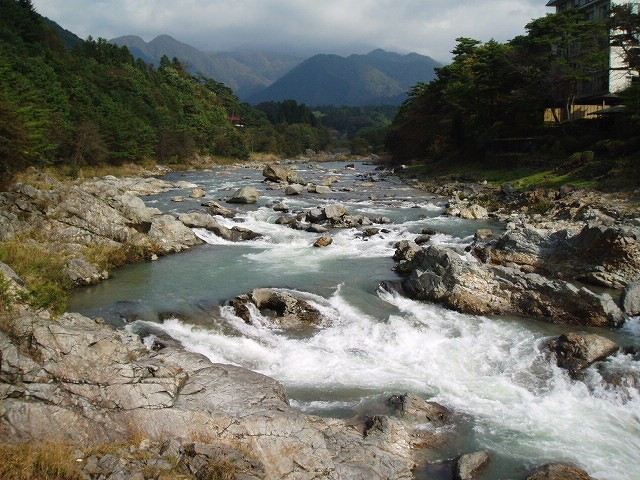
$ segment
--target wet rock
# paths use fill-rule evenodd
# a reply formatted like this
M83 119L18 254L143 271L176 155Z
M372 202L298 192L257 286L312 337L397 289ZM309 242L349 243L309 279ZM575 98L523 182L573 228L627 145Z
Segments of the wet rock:
M395 268L396 271L403 273L409 273L414 267L412 261L415 255L423 249L417 243L409 240L402 240L395 245L396 250L392 258L398 262Z
M329 231L329 229L328 228L323 226L323 225L313 223L309 225L306 229L306 231L314 233L325 233Z
M290 225L297 221L296 217L292 215L282 215L275 220L275 224L282 225Z
M202 198L206 196L206 191L201 188L196 188L191 191L190 196L192 198Z
M179 220L185 225L190 228L201 228L212 232L223 239L235 242L240 241L251 240L262 237L262 235L245 228L236 226L228 228L220 224L209 214L202 212L192 212L179 215Z
M332 189L328 186L322 185L311 185L307 188L309 193L324 194L328 194L332 193Z
M286 183L286 182L299 184L303 183L298 174L290 169L284 168L278 165L274 164L269 164L265 166L262 173L265 179L275 182L279 182Z
M476 452L462 455L457 461L456 470L456 480L472 480L478 476L485 467L489 464L490 460L489 454L484 451Z
M347 214L349 212L345 206L338 204L333 204L328 206L327 206L322 209L325 217L330 220L339 218Z
M615 353L619 350L619 346L614 342L604 337L595 334L579 333L572 332L563 335L551 341L548 346L549 350L555 353L558 366L567 369L573 374L580 372L594 363L604 359Z
M172 203L173 202L179 203L184 202L184 197L182 196L173 196L171 199Z
M288 195L296 195L300 194L304 191L304 187L303 185L294 183L295 184L288 185L285 190L285 194Z
M636 316L640 315L640 281L636 281L628 284L625 288L623 292L620 300L622 308L625 313L630 316Z
M402 283L404 292L412 298L437 302L464 313L479 314L505 314L530 315L556 323L611 327L620 325L625 317L609 294L597 294L585 288L578 288L567 282L547 279L534 273L528 273L508 267L490 267L475 261L466 259L458 253L448 248L431 245L421 248L412 242L408 244L400 242L394 257L399 262L395 270L408 276Z
M543 467L535 473L527 478L527 480L596 480L583 470L575 466L563 464L550 464Z
M246 186L239 189L229 198L227 200L228 203L251 204L255 203L260 199L260 195L257 189L253 187Z
M363 432L363 436L366 437L371 433L376 433L376 431L380 432L384 432L386 427L387 420L385 416L379 415L373 415L365 418Z
M502 265L514 264L530 271L563 279L571 278L582 281L611 288L623 288L629 283L637 280L637 273L640 269L640 228L623 226L587 225L583 226L573 223L548 223L537 226L527 225L519 226L513 225L500 237L474 249L473 254L484 261Z
M250 294L240 295L233 300L232 304L238 316L248 323L253 323L250 304L254 306L264 315L270 318L275 324L287 328L297 328L301 326L316 325L322 321L322 316L319 310L305 300L297 298L290 294L274 289L263 288L261 289L254 289Z
M290 210L289 206L284 203L280 202L277 203L273 205L273 210L279 212L287 212Z
M431 239L431 235L429 235L421 234L416 237L414 241L417 245L422 245L428 243Z
M309 210L306 213L306 219L311 222L316 223L322 222L323 221L327 219L323 210L319 208L314 208Z
M219 203L215 201L207 201L201 205L208 207L208 212L212 215L216 215L221 216L225 218L233 218L239 214L238 210L234 210L224 206Z
M24 311L0 324L0 350L2 354L0 377L1 430L14 441L57 441L88 448L97 445L130 442L131 432L152 442L143 449L151 467L167 467L160 445L173 441L173 446L165 451L166 456L177 450L184 454L190 474L193 460L229 459L247 467L246 472L235 478L287 478L293 471L300 480L318 479L318 471L325 478L381 478L410 479L414 464L409 433L401 424L390 420L384 432L371 433L365 440L361 430L342 420L309 416L290 407L283 387L272 379L239 367L212 363L204 356L172 345L156 350L146 348L137 336L76 314L65 314L53 321L45 312ZM122 475L126 478L139 478L124 454L111 453L86 458L85 466L97 475ZM202 445L182 448L185 439L197 439ZM241 445L241 452L228 450L229 445Z
M403 394L395 394L388 397L387 402L390 407L404 418L420 423L428 422L441 427L450 421L452 414L450 410L443 406L435 402L428 401L414 394L408 393Z
M318 238L313 245L315 247L326 247L332 244L334 239L330 236L323 236L319 238Z
M374 236L380 233L380 229L379 228L371 227L373 228L368 228L363 231L363 235L366 237L369 237Z

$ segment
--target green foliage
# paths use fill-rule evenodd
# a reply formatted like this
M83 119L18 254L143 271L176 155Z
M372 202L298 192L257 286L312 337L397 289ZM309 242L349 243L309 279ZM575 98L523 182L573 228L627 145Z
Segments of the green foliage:
M0 261L11 266L26 284L29 290L29 300L32 305L47 309L56 314L60 314L65 311L70 291L72 287L70 280L64 274L65 258L61 254L45 250L33 242L17 240L0 243Z
M507 158L518 156L509 166L516 167L519 161L547 161L552 169L574 152L581 152L580 159L586 165L578 170L571 168L572 175L580 173L589 181L603 178L610 166L606 156L634 154L631 146L636 138L640 119L640 86L634 83L622 96L627 110L616 116L572 122L551 129L543 122L545 107L560 106L569 112L579 93L584 95L588 86L603 94L599 79L606 77L608 57L607 23L603 21L587 21L583 13L573 8L532 21L526 26L527 34L504 44L493 41L484 43L468 38L459 38L452 63L437 70L437 78L429 84L419 83L411 90L409 98L400 108L385 139L385 146L395 162L452 160L458 162L476 162L486 168Z
M72 173L86 166L119 165L132 162L142 164L152 157L164 162L178 162L195 154L218 155L243 159L248 158L253 143L259 143L265 152L274 153L293 150L282 135L273 135L274 141L253 142L255 137L273 134L264 130L269 123L263 114L240 102L228 87L212 79L190 74L178 59L163 58L157 69L134 58L127 48L89 37L86 41L74 41L66 34L67 43L76 47L68 51L51 22L44 22L28 1L0 0L0 153L0 183L8 183L13 175L29 166L61 165L70 167ZM229 119L238 115L245 126L237 128ZM316 118L303 106L311 124ZM305 145L312 141L288 142Z

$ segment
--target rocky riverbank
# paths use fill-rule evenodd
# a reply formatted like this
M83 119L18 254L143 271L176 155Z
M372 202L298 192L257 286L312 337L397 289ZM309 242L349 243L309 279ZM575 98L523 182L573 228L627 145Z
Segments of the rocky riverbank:
M10 441L51 440L77 445L77 469L86 478L137 478L153 467L157 479L172 467L201 479L215 464L231 464L236 478L367 478L414 478L426 450L446 440L457 415L443 406L403 392L382 395L351 419L313 417L291 407L283 386L269 378L239 367L213 363L203 356L190 352L158 330L145 332L145 340L97 320L69 313L56 318L22 304L23 281L8 267L0 264L4 280L3 294L12 299L13 310L2 312L0 326L0 429ZM426 231L419 242L400 242L396 256L405 294L469 313L521 314L578 326L617 327L636 311L639 264L637 208L585 202L584 198L603 198L584 192L545 193L547 209L533 208L527 192L493 190L481 185L461 185L436 191L449 198L449 214L473 218L493 216L507 224L503 235L480 231L466 251L431 245ZM138 196L170 191L185 195L201 196L196 184L172 183L157 179L119 179L107 177L69 186L44 177L39 188L22 184L0 195L0 240L25 239L66 257L67 276L79 285L97 282L109 275L88 254L95 245L140 251L146 259L187 249L202 242L190 228L203 228L231 241L247 241L258 235L242 227L224 228L212 215L235 216L234 210L208 200L207 210L174 216L146 206ZM274 289L256 289L231 301L235 314L249 324L254 310L266 312L280 328L294 332L323 324L322 313L304 300ZM333 228L358 228L364 237L378 234L388 219L353 216L334 204L292 216L282 205L273 206L292 227L320 233ZM558 364L575 375L620 348L599 336L575 332L556 339L547 348ZM454 461L452 471L459 478L476 478L490 459L488 452L469 452ZM299 193L304 181L291 170L273 166L263 172L266 179L290 196ZM547 466L530 478L590 478L587 474L567 465ZM126 446L108 454L93 454L90 447L117 443ZM578 280L608 287L608 294L573 284ZM304 186L321 195L328 183Z
M407 294L415 298L440 302L459 311L476 314L509 314L534 316L555 323L605 327L619 327L627 316L639 315L635 302L640 274L640 194L610 195L564 187L558 190L538 190L519 192L506 185L499 189L477 184L451 184L444 186L430 186L434 193L449 195L447 214L464 218L495 218L506 226L505 232L497 235L487 230L478 231L473 242L463 252L430 245L419 246L413 242L403 242L396 251L397 270L407 276L403 284Z

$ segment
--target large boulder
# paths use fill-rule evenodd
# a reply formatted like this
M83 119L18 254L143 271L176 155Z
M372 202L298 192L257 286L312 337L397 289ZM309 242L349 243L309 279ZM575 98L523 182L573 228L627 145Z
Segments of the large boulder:
M246 186L239 189L234 192L227 200L228 203L251 204L255 203L260 199L260 195L257 189L253 187Z
M255 289L249 294L242 295L235 298L232 303L235 311L238 316L248 323L254 323L249 304L251 304L278 326L286 328L295 328L318 325L322 320L322 316L319 310L307 301L296 297L283 291L266 288Z
M339 419L313 417L291 408L282 385L267 377L236 366L211 363L206 357L170 345L147 348L137 336L77 314L64 314L53 322L46 313L24 312L0 324L0 406L0 431L9 441L62 442L84 449L99 445L129 442L133 436L166 445L177 456L183 452L190 457L216 455L211 447L231 447L260 464L261 479L293 478L309 480L319 477L361 479L382 478L411 479L414 465L410 434L400 421L390 422L389 430L363 437L362 431ZM189 449L184 444L200 443Z
M298 184L303 183L298 174L290 169L284 168L278 165L274 164L267 164L263 170L263 175L266 179L275 182L289 183L293 183Z
M192 212L179 215L179 220L190 228L201 228L212 232L223 239L235 242L247 240L252 240L261 237L261 234L252 231L252 230L241 227L235 226L231 228L227 228L219 223L209 214L202 212Z
M573 374L580 372L597 361L603 360L619 350L619 346L614 342L602 336L594 334L580 333L571 332L562 335L549 343L548 348L555 354L557 363L559 367L567 369Z
M304 190L304 186L300 184L296 183L289 185L285 188L285 194L288 195L297 195L303 192Z
M221 216L225 218L233 218L240 213L236 210L231 209L215 201L207 201L201 205L208 207L208 210L211 215L217 215Z
M523 315L532 316L556 323L609 327L621 325L624 315L609 294L597 294L585 288L579 288L562 280L551 280L534 273L528 273L509 267L489 266L465 257L449 248L429 245L425 248L420 248L412 242L399 242L395 257L399 261L396 270L405 275L402 285L404 292L412 298L440 303L464 313L479 314Z
M348 212L347 208L343 205L339 204L333 204L325 207L322 210L324 214L325 218L330 220L337 219L347 214Z
M254 187L242 187L235 191L227 200L228 203L256 203L260 198L260 192Z
M623 288L629 283L637 280L637 273L640 269L640 228L625 226L608 226L600 224L589 224L585 225L549 222L538 226L526 225L509 229L501 236L490 242L475 247L473 253L483 261L503 265L515 265L522 269L562 279L575 279L611 288Z

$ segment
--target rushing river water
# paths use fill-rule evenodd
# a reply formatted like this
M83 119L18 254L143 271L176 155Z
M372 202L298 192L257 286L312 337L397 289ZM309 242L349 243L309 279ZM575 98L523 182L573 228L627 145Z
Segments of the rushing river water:
M152 262L129 266L114 273L112 280L77 292L69 310L106 318L115 325L139 330L150 325L158 326L185 345L215 361L240 365L275 378L285 385L293 406L314 414L350 417L384 394L411 392L440 403L457 412L449 442L428 453L428 460L439 465L425 471L425 478L450 478L448 463L459 454L485 449L493 459L483 479L523 479L532 467L551 462L566 462L578 465L600 480L640 480L640 393L637 387L607 385L596 366L590 367L582 380L573 380L546 358L542 347L547 339L570 329L532 320L479 317L456 313L432 304L413 301L379 288L380 281L397 279L392 269L395 242L413 238L427 227L438 231L431 242L461 248L470 243L477 228L489 227L500 232L501 225L443 217L442 201L390 178L384 178L369 165L357 164L354 171L339 163L297 166L298 173L309 182L337 176L333 195L304 194L294 197L266 187L260 171L223 167L210 172L188 172L167 176L168 181L187 180L198 184L207 191L207 199L224 199L242 185L258 187L262 197L256 205L241 206L241 225L264 235L258 240L233 244L205 231L196 232L208 244ZM225 302L261 286L295 291L320 309L326 320L321 327L291 334L274 327L267 317L250 326L235 316ZM334 244L325 248L310 247L319 235L274 224L280 214L268 206L282 200L294 211L339 202L351 213L392 219L383 233L365 239L357 229L333 230ZM200 208L201 201L188 198L188 191L176 191L144 199L147 204L174 214ZM640 347L640 319L634 318L617 332L599 332L626 346ZM640 370L630 355L618 354L608 362L608 369ZM171 202L171 196L185 194L184 203ZM226 226L235 226L234 220L219 219Z

